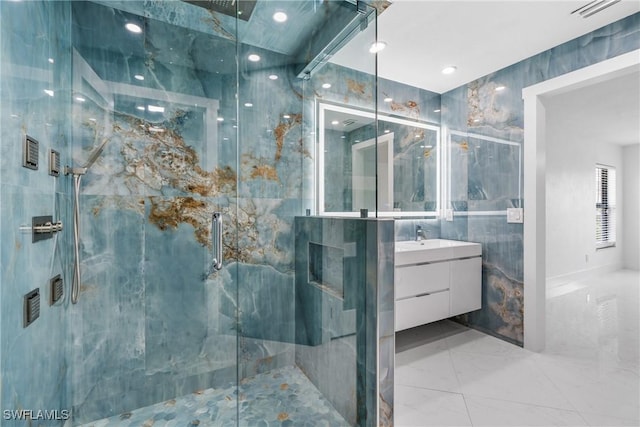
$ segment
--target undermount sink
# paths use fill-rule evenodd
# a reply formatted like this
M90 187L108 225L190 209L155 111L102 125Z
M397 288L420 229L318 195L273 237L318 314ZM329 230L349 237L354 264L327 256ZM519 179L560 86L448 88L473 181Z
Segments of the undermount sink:
M477 256L481 254L481 245L477 243L442 239L427 239L419 241L399 241L395 242L395 265L401 265L422 263Z

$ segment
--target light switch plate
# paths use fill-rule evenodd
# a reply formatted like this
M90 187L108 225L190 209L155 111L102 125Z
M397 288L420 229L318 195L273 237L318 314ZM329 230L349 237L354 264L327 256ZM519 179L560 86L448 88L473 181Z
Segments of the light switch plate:
M521 208L507 208L507 222L510 223L523 223L523 209Z
M453 209L446 209L445 212L445 220L448 221L453 221Z

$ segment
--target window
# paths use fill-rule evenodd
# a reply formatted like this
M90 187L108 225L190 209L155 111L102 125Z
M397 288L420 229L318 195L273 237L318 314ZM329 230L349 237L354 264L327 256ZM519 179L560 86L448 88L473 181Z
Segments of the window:
M615 221L616 211L616 171L613 167L601 165L596 165L596 226L596 248L614 247L616 240L616 225Z

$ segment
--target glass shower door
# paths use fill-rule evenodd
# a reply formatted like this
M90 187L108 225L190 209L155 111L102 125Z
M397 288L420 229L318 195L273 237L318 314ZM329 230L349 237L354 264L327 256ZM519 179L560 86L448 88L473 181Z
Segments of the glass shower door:
M238 349L240 425L262 425L281 422L304 425L375 425L375 398L367 394L368 371L365 336L357 328L364 332L364 290L342 273L356 271L355 258L345 261L349 266L342 268L342 248L323 246L338 242L353 246L353 233L342 236L339 229L324 229L315 209L316 167L319 153L317 102L354 103L372 112L375 108L375 56L368 52L371 36L375 36L375 10L362 2L301 0L297 1L259 1L246 21L239 20L239 71L238 92L239 120L238 217ZM364 47L363 73L328 63L337 50L368 26L372 31L360 41ZM315 255L321 258L335 262L324 270L324 280L314 280L310 259ZM313 242L301 245L298 221L312 215L320 222L307 224L306 234L315 236Z
M83 423L107 417L144 421L161 413L168 419L194 416L184 408L197 404L202 422L236 423L237 350L236 291L227 285L236 282L236 251L235 202L237 190L236 9L213 11L187 2L72 2L73 38L73 166L83 165L93 155L97 159L85 173L80 190L80 262L82 278L78 305L71 306L73 340L71 378L75 423ZM220 212L223 224L223 259L221 271L213 268L213 258L220 259L212 240L213 212Z

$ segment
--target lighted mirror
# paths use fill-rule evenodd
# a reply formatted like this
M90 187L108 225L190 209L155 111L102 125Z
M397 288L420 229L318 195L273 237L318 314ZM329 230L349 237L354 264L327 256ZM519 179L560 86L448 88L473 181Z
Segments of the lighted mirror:
M428 123L385 115L341 105L320 102L317 107L319 128L316 170L317 180L317 207L320 215L336 215L353 216L360 215L361 209L367 209L371 215L401 217L414 217L435 216L440 208L440 127Z

